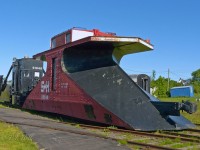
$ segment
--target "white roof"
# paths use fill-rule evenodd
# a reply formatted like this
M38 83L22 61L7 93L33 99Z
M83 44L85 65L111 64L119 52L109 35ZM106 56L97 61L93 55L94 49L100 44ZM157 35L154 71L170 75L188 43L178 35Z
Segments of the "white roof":
M184 88L193 87L191 86L178 86L180 87L174 87L170 89Z

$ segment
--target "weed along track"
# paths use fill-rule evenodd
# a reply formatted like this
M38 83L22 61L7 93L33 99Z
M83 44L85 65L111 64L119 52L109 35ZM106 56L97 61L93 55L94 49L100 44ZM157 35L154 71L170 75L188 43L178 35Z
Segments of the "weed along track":
M19 117L14 117L17 118L22 119L23 122L6 121L9 123L17 125L29 126L48 129L51 130L55 130L76 134L96 137L105 139L109 139L117 141L118 143L122 145L124 144L133 149L140 148L142 148L147 149L145 148L154 149L166 149L170 150L174 149L179 148L190 149L191 147L195 147L199 148L200 146L200 136L198 132L195 136L190 132L185 130L181 132L187 132L189 133L184 133L169 131L146 132L145 132L130 130L119 129L113 126L105 128L107 127L90 125L73 123L66 122L53 120L53 119L32 118L17 116ZM48 126L49 122L58 123L63 125L63 124L67 126L72 126L76 129L71 130L57 127L53 126ZM36 123L33 123L38 121L42 121L43 123L42 125L34 124ZM7 116L3 116L5 117L12 118L12 116L8 115ZM26 120L28 121L23 121Z

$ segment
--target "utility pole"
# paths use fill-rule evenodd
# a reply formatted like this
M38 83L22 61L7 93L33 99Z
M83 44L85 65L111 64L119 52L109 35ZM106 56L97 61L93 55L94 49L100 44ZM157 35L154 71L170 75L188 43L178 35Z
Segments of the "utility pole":
M170 80L169 75L170 71L168 67L168 84L167 91L169 91L169 84Z

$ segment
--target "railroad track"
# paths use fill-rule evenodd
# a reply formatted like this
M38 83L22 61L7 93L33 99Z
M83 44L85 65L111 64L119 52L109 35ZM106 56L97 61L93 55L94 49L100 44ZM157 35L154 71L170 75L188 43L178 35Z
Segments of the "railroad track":
M196 142L200 142L200 136L196 136L189 134L183 134L174 132L166 131L159 131L159 135L158 133L145 132L132 130L113 128L107 128L109 131L123 133L131 133L137 135L149 136L150 137L162 138L177 139L177 138L183 141ZM17 118L33 120L48 121L59 123L66 124L74 126L78 125L79 126L83 128L88 128L104 130L106 127L90 125L83 124L71 123L60 121L58 121L50 119L42 119L36 118L18 117L14 117L12 118ZM186 129L183 131L187 131L200 133L200 130L198 129ZM11 116L3 116L6 117L13 117Z
M102 131L106 129L110 131L108 132L121 133L127 133L139 136L145 137L149 137L161 139L171 139L173 140L180 139L180 141L185 142L200 143L200 138L199 136L176 133L176 132L163 131L158 133L159 132L153 133L145 132L130 130L121 129L109 128L98 126L88 125L84 124L70 123L61 121L57 121L50 119L31 118L25 117L19 117L7 116L3 116L5 117L9 117L25 119L33 120L50 121L52 122L66 124L74 126L78 126L85 129L93 129L102 130ZM92 133L78 132L70 130L65 130L57 128L54 128L46 126L42 126L34 125L26 123L20 123L6 122L8 123L20 125L24 125L31 126L56 130L78 134L93 136L102 138L106 139L110 139L118 141L119 139L120 138L107 137L98 134ZM152 144L143 143L130 140L126 140L127 144L134 145L151 149L172 149L174 148L162 147L164 146L159 146ZM192 129L192 132L197 132L200 130L194 129Z
M47 129L60 131L65 132L76 134L83 135L91 136L105 139L109 139L117 141L120 139L117 138L109 137L105 137L105 136L93 133L76 131L67 129L63 129L57 128L41 125L35 125L27 123L20 123L8 121L1 121L3 122L16 125L22 125L34 127L43 128ZM156 145L143 143L131 141L127 141L127 144L135 145L143 147L147 149L151 149L166 150L175 150L174 148L170 148L161 146L158 146Z
M185 129L185 131L193 132L200 133L200 129Z
M200 124L196 123L194 124L198 127L200 127Z
M33 120L44 121L49 121L53 122L66 124L71 125L73 126L78 125L81 127L86 128L101 129L105 129L107 127L98 126L83 124L71 123L62 121L58 121L51 119L48 118L48 119L31 118L25 117L18 117L14 116L16 117L5 115L2 116L6 117L16 118L25 119ZM122 129L115 129L109 128L110 131L118 132L131 133L145 134L151 136L152 134L153 133L147 132L138 131L134 130ZM200 130L198 129L185 129L184 131L199 132L200 134ZM159 132L162 133L170 133L168 132ZM157 136L157 135L158 134L154 135ZM164 134L163 136L165 136ZM1 116L3 115L0 115ZM159 135L158 136L159 138Z
M200 140L200 134L199 136L197 135L188 134L182 133L173 132L165 131L160 131L161 134L165 134L178 136L183 137L196 139ZM188 130L183 130L186 131L190 131L190 129ZM195 131L196 131L196 130L195 129Z
M195 136L187 135L185 136L180 134L174 135L176 134L172 135L168 135L168 133L164 134L161 132L158 133L160 134L145 132L131 130L117 129L115 129L109 128L110 131L117 132L126 133L130 133L138 135L153 137L158 138L162 138L177 139L177 138L183 141L195 142L199 143L200 141L200 137L197 138L199 139L194 139ZM103 127L95 126L85 125L81 125L79 126L88 128L101 129L106 129Z

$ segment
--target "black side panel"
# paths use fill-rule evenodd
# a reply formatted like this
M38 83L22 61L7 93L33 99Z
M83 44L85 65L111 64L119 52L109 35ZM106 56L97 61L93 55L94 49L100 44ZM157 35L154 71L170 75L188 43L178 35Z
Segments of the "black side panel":
M156 108L151 104L150 99L144 91L140 89L124 71L117 65L111 66L100 68L79 72L71 73L70 77L89 95L100 104L107 109L124 121L137 130L142 130L146 131L151 130L157 130L161 129L164 130L168 130L175 129L175 126L170 124L161 116Z
M30 58L25 58L17 60L19 64L17 65L19 65L16 69L14 66L14 70L15 68L17 74L16 79L17 81L18 79L17 89L15 89L19 91L15 91L21 93L29 91L36 85L38 81L42 76L42 71L43 65L42 61L35 60Z
M32 90L41 78L43 73L43 62L38 60L36 60L29 58L24 58L20 59L17 59L13 62L12 77L11 94L13 98L14 101L12 102L13 104L22 105L30 91Z
M65 49L65 50L63 53L63 63L65 67L66 70L70 73L72 73L87 70L104 67L107 66L111 66L117 64L113 61L112 57L113 47L110 43L106 43L103 45L99 44L98 42L94 42L94 43L87 44L79 46L78 44L76 47L74 47Z

